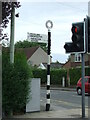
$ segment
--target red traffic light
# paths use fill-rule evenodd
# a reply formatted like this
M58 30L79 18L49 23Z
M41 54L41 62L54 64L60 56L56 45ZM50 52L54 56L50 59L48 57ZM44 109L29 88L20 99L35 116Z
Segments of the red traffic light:
M74 33L78 33L80 30L78 26L73 26L71 30L73 34Z
M75 33L77 33L77 27L75 27Z

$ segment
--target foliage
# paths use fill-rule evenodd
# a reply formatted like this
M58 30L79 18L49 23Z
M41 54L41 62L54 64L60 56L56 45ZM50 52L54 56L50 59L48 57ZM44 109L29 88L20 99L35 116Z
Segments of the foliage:
M77 83L77 82L81 76L81 68L71 68L69 71L70 81L71 86L72 85L76 85Z
M51 79L51 84L56 85L61 85L62 83L62 77L64 76L66 79L66 74L67 74L66 70L62 69L51 69L50 73ZM41 84L46 84L47 80L47 70L38 69L34 69L32 70L33 72L33 76L36 78L41 78Z
M0 25L4 28L6 28L8 23L9 23L9 19L11 19L11 18L12 4L14 7L15 8L19 8L20 6L20 2L2 2L2 25Z
M10 19L11 19L11 16L12 6L17 9L18 8L21 6L20 3L21 2L0 2L0 6L2 6L2 18L0 22L0 38L3 40L4 39L8 40L7 34L5 33L3 33L3 28L6 28L8 24Z
M80 77L82 77L82 73L81 68L73 68L69 70L70 82L71 85L76 85L78 80L79 80ZM90 66L89 68L85 68L85 76L90 76Z
M86 76L90 76L90 67L88 68L86 68L85 71Z
M33 68L32 70L34 78L41 78L41 84L45 84L46 83L47 75L47 71L46 70L38 69Z
M56 85L54 84L61 85L62 85L62 77L65 77L66 78L67 73L65 69L52 69L51 72L51 84Z
M67 85L67 71L64 69L51 69L50 74L51 80L50 81L52 85L62 85L62 77L65 77L66 83ZM82 74L81 69L82 68L73 68L69 69L70 83L70 85L76 85L77 83L77 82L81 76L81 72ZM32 72L33 72L33 76L36 78L41 78L41 84L46 84L47 80L47 70L37 69L33 69ZM85 75L86 75L90 76L90 66L89 68L85 68Z
M32 77L32 73L30 69L27 64L26 59L26 57L20 53L15 53L15 62L14 64L10 64L9 59L9 54L7 52L3 52L2 57L3 64L2 65L2 88L3 88L2 92L2 96L3 110L8 113L12 110L13 111L18 111L22 109L26 104L28 102L29 96L28 97L30 89L29 85L30 81L30 80L28 79Z
M30 42L26 40L22 41L20 41L15 44L15 47L18 48L27 48L35 46L40 46L43 50L47 51L46 43L42 43L34 42Z

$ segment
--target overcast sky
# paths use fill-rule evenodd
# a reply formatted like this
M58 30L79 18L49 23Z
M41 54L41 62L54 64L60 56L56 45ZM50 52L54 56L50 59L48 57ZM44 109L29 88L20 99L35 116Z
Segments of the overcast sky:
M21 41L26 39L27 37L27 32L34 33L47 34L47 32L48 32L46 27L45 24L47 20L51 20L53 23L53 27L51 30L51 54L53 58L54 61L59 60L57 61L64 62L65 62L67 58L67 56L63 47L65 43L71 41L71 27L72 23L77 22L82 22L84 18L88 15L88 2L87 0L83 0L81 3L81 0L74 0L77 2L65 2L65 0L63 2L59 0L43 0L43 2L40 1L42 0L37 0L37 2L30 0L20 0L21 2L21 6L20 8L16 10L16 13L20 12L18 13L20 14L19 18L15 18L15 42L21 40ZM8 27L7 31L10 33L9 29L11 29Z

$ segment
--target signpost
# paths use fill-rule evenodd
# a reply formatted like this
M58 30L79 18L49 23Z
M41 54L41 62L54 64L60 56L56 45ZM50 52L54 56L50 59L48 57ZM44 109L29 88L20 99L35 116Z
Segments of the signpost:
M48 20L46 23L46 27L48 30L48 57L47 70L47 95L46 93L47 100L46 107L46 111L49 111L50 107L50 58L51 44L51 31L50 31L53 26L53 24L51 20Z
M28 32L27 35L27 40L31 42L36 42L43 43L47 43L48 41L48 36L45 34L43 34L31 33Z

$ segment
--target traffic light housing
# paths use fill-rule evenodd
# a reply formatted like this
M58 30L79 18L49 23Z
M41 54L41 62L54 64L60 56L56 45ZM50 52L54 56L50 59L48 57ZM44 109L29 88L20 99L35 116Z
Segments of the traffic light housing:
M87 53L90 53L90 17L87 16Z
M75 52L84 53L85 51L84 38L84 22L80 22L78 23L72 23L72 29L71 27L72 35L72 39L71 37L72 41L72 42L65 43L64 47L66 51L66 53L77 53Z

